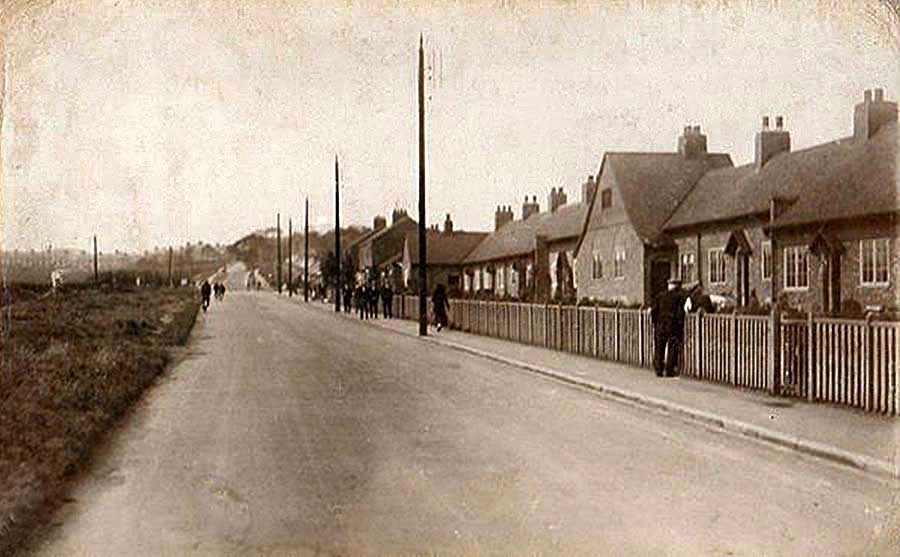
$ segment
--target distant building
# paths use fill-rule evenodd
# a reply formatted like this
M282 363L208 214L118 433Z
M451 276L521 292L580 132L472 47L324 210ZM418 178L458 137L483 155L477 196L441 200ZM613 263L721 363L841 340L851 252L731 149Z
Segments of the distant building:
M452 219L448 213L445 220L443 230L433 228L426 231L426 290L431 293L438 284L443 284L451 294L462 291L463 262L465 257L475 249L489 234L481 232L470 232L454 230ZM402 285L414 291L418 291L419 253L418 230L407 233L404 246L402 262Z
M866 91L863 100L855 107L853 136L792 152L790 135L781 116L773 124L765 117L755 139L755 160L735 168L726 154L706 154L706 138L694 127L685 128L677 154L639 153L606 153L601 164L599 183L577 251L579 296L647 304L670 276L678 276L689 286L700 285L705 292L731 297L739 307L779 299L791 306L818 312L836 313L846 307L878 309L897 305L898 247L900 204L900 183L897 176L897 103L886 101L881 90Z
M687 126L678 141L678 151L668 153L608 152L603 157L596 181L596 186L576 249L578 296L607 301L616 301L628 304L648 303L658 291L664 289L677 257L677 247L672 238L664 234L663 226L682 200L704 174L713 169L733 166L729 154L707 153L707 139L698 126Z

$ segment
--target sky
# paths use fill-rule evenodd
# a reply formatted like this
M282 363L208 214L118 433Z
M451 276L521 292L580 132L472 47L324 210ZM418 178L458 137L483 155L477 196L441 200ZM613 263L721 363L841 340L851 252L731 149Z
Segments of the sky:
M417 214L418 159L416 89L417 43L424 34L428 61L427 143L428 223L441 223L450 212L457 229L491 230L496 205L512 205L518 219L524 195L536 195L544 208L550 188L564 186L571 202L580 200L583 179L596 172L605 150L673 151L684 125L701 125L712 151L729 152L737 165L753 157L753 138L763 115L783 115L795 150L851 134L853 107L867 89L882 87L890 100L900 99L900 34L881 2L708 0L588 2L389 2L178 0L20 0L0 0L5 75L0 146L1 248L87 247L96 233L104 249L141 250L189 241L232 242L252 230L274 225L277 211L300 224L306 195L310 199L312 227L325 230L333 225L334 156L341 161L342 224L364 224L398 206Z

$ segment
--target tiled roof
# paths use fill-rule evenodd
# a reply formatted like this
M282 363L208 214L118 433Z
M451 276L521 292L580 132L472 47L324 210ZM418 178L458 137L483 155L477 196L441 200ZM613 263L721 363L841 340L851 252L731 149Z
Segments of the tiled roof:
M426 257L429 264L436 265L457 265L488 236L488 233L456 231L449 233L433 230L426 230ZM415 264L419 263L418 232L412 232L407 234L406 238L411 260Z
M581 232L589 207L582 203L564 205L553 212L543 212L534 214L525 221L519 220L509 222L486 238L464 259L468 263L474 263L509 258L531 253L535 248L535 236L540 235L546 236L549 243L570 238L577 238Z
M656 243L660 238L664 224L678 207L680 203L701 177L712 169L733 167L728 154L711 153L702 158L688 159L677 153L606 153L605 162L613 173L628 217L638 236L647 243Z
M896 172L898 160L897 137L897 123L892 123L882 127L874 137L867 141L856 141L849 137L797 151L782 153L772 158L758 172L753 163L736 168L712 170L700 180L665 225L669 229L738 218L767 212L772 197L788 200L788 206L778 217L777 224L787 225L847 218L900 210L900 194Z

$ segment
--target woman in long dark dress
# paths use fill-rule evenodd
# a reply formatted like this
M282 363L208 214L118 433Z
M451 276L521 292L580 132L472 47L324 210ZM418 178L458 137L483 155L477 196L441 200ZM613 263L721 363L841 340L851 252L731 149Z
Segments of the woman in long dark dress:
M443 285L439 284L436 288L433 295L432 301L437 330L439 331L448 325L447 307L448 303L446 293Z

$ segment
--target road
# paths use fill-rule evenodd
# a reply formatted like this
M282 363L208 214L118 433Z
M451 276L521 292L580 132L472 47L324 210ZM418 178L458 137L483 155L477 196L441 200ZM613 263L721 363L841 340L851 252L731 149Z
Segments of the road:
M230 272L231 289L225 300L200 316L185 357L144 398L123 426L111 436L34 552L40 555L825 555L873 553L872 541L896 504L886 483L824 462L730 436L622 404L512 368L390 332L271 294L235 291L244 283L237 267Z

